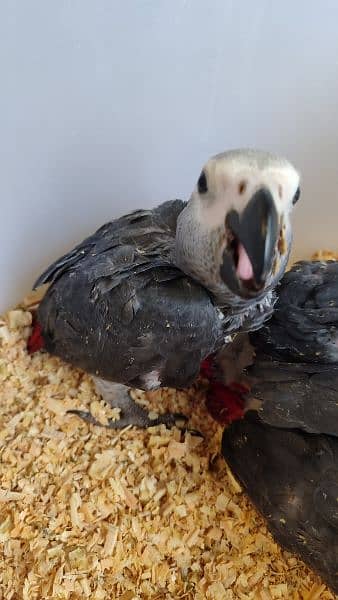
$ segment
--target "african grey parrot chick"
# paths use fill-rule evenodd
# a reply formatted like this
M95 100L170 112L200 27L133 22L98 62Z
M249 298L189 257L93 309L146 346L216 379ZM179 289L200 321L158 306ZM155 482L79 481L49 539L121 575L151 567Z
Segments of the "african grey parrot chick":
M240 391L236 398L231 397L230 409L242 403L242 418L223 431L222 453L258 510L265 516L269 528L276 540L288 550L296 553L311 567L318 572L334 592L338 593L338 340L338 262L302 262L294 266L283 278L277 290L279 296L273 316L260 331L242 337L242 343L248 344L248 337L255 353L254 364L246 369L246 381L248 388ZM211 406L226 415L226 408L221 404L219 395ZM221 397L229 404L229 393L225 387Z
M251 150L238 150L217 155L206 163L188 202L178 200L166 202L153 210L139 210L108 223L48 268L38 280L36 286L48 282L50 286L38 310L36 324L28 346L31 352L41 347L93 375L99 391L107 402L122 409L121 419L110 426L123 427L130 423L145 427L162 422L171 425L177 416L163 415L153 422L144 409L132 402L127 388L134 387L146 390L162 387L183 388L190 386L198 376L202 359L229 343L233 333L241 329L252 330L260 327L273 310L273 289L283 274L288 260L291 243L290 213L299 196L299 175L288 161L264 152Z

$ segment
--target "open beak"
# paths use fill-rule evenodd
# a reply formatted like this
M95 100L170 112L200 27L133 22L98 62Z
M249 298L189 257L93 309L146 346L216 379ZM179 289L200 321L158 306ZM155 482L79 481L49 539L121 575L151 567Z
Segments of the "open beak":
M272 269L277 244L279 237L280 228L278 215L273 198L269 190L261 187L252 197L241 215L235 210L230 211L226 218L226 226L228 234L228 245L223 254L223 263L221 267L221 276L228 286L235 291L241 288L248 292L256 293L264 287L266 279Z

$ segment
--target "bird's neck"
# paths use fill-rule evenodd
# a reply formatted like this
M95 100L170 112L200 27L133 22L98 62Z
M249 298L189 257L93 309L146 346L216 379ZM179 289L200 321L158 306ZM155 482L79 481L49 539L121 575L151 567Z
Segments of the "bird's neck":
M277 295L270 289L256 298L249 300L242 299L237 297L227 297L223 294L219 295L213 293L213 300L215 304L224 316L224 322L229 332L241 330L244 331L253 331L259 329L272 314Z

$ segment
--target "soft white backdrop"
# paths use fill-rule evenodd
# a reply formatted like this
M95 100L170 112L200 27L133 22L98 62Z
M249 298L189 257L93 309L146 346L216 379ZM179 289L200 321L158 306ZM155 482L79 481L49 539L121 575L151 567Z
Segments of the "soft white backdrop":
M297 255L304 255L321 245L338 249L337 233L338 211L338 4L335 0L284 0L278 3L267 0L96 0L0 0L0 126L1 280L0 310L21 297L41 270L53 259L106 220L132 208L150 206L173 197L188 197L205 158L228 147L257 146L284 153L297 164L303 175L303 194L295 218Z

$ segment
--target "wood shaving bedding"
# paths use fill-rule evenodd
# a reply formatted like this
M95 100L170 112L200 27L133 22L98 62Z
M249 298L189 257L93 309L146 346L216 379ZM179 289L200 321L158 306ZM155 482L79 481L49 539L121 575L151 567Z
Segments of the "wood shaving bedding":
M203 383L185 392L169 390L147 393L135 391L135 396L152 410L181 411L190 417L189 425L205 434L205 439L181 434L177 429L169 430L162 426L143 431L130 428L118 431L88 425L66 411L70 408L89 410L103 423L119 416L96 396L90 377L45 353L27 355L26 342L30 332L31 316L29 311L41 298L31 294L18 309L9 312L0 323L0 600L77 599L107 600L180 599L213 600L264 600L283 599L304 600L333 600L334 596L302 562L278 547L220 455L221 429L205 412Z

